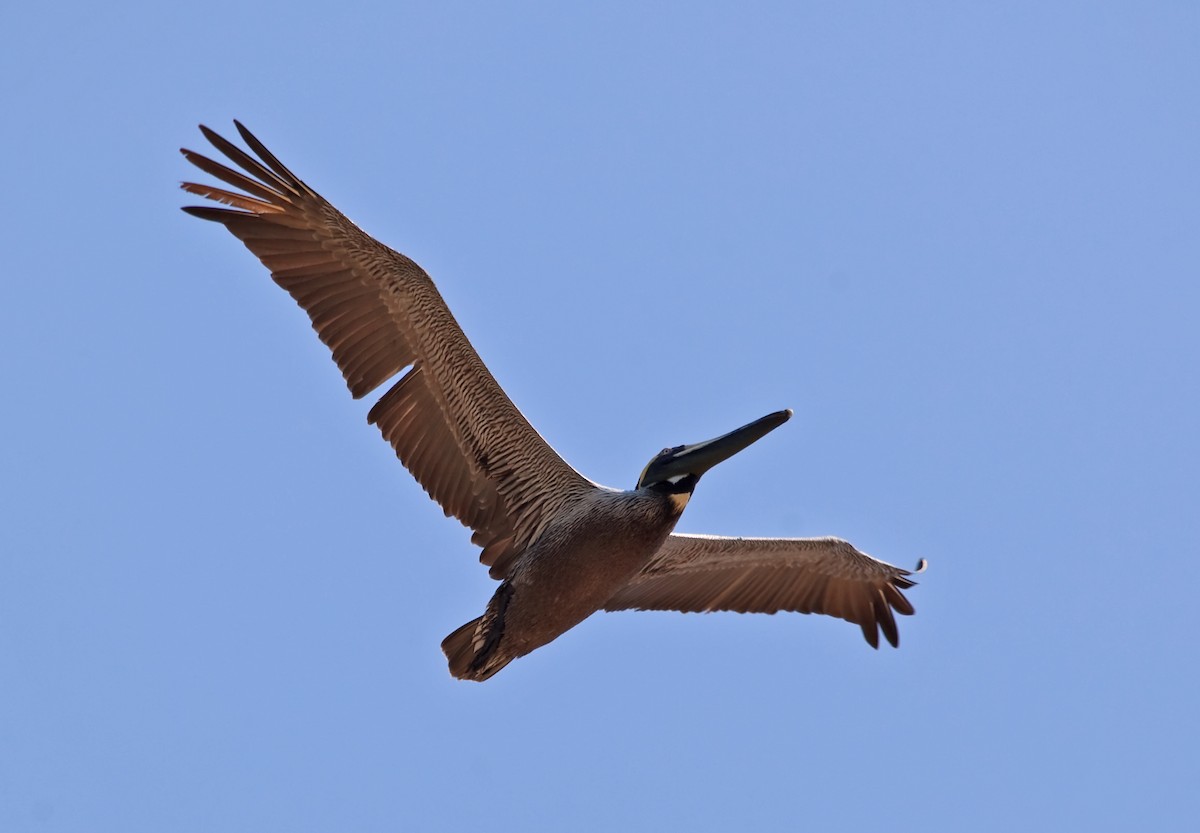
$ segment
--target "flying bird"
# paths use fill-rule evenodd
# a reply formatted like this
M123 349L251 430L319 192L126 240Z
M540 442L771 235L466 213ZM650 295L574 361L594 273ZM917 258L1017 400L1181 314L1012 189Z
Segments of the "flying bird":
M675 534L673 530L703 474L789 420L791 410L778 411L715 439L665 448L650 460L631 491L615 490L593 482L568 465L534 429L500 387L469 342L427 274L415 262L366 234L289 170L244 125L234 124L254 156L202 125L203 136L240 171L184 148L186 160L237 191L187 181L182 190L224 204L184 207L189 214L222 224L268 267L273 278L307 313L318 336L329 348L353 396L360 399L399 375L367 415L432 499L471 530L483 563L500 583L482 615L452 632L442 643L451 674L460 679L485 681L513 660L547 644L601 609L826 613L859 625L869 645L878 648L880 630L893 647L899 640L894 613L909 615L915 611L901 591L912 586L911 572L874 559L839 538L744 538Z

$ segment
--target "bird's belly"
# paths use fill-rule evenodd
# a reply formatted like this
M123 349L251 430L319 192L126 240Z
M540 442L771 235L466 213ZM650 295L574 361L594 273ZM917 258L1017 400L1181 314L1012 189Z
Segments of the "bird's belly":
M505 639L511 650L523 655L551 641L602 608L613 595L644 567L661 545L670 529L664 529L651 535L635 534L613 535L611 529L605 534L575 536L559 545L532 552L512 578L513 595L505 617Z

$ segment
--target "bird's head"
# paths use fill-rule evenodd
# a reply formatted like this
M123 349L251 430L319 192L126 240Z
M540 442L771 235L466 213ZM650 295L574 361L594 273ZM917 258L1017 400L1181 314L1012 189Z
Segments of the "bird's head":
M793 412L788 409L770 414L720 437L702 442L662 449L647 465L638 480L637 489L649 488L672 495L680 496L679 507L685 505L700 477L712 467L742 450L788 420Z

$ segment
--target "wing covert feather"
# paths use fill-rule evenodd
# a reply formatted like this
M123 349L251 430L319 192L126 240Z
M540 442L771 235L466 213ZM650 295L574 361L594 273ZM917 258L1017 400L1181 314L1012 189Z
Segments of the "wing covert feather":
M484 549L480 559L501 579L510 563L561 505L594 485L568 465L539 435L501 389L459 327L428 275L412 260L372 239L285 167L237 121L237 129L258 160L206 127L200 127L208 141L242 170L238 171L187 149L181 151L195 166L245 194L198 183L181 183L184 190L230 207L186 206L187 213L223 224L270 270L273 278L307 312L320 339L328 346L354 398L361 398L406 369L405 373L370 410L369 417L424 489L446 512L474 530L473 541Z

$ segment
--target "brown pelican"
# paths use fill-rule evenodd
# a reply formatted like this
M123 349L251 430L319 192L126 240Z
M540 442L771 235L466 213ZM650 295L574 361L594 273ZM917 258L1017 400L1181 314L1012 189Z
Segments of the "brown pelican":
M909 616L914 609L900 590L913 586L909 571L876 560L837 538L790 539L740 538L676 534L672 531L702 474L787 421L791 410L776 412L713 440L664 449L648 463L632 492L598 486L573 469L537 433L501 389L462 332L428 275L415 262L368 236L284 166L240 122L234 124L256 158L204 126L206 140L240 168L240 172L187 149L180 150L194 166L243 192L187 182L182 189L230 207L185 207L186 213L222 224L261 260L276 281L307 312L320 339L330 348L354 398L361 398L400 373L400 378L371 408L367 420L378 427L407 469L444 511L472 529L481 560L500 584L483 615L452 632L441 644L454 677L483 681L514 659L545 645L600 609L822 613L859 624L868 643L878 648L880 629L893 647L899 644L894 612Z

